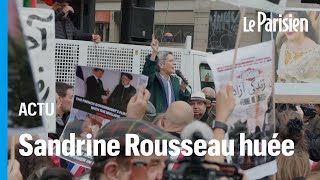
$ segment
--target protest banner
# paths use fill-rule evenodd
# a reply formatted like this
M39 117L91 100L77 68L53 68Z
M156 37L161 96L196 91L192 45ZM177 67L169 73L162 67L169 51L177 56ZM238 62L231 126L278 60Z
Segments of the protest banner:
M55 76L55 62L54 58L55 48L55 28L54 11L49 9L29 8L19 8L21 22L27 43L27 45L29 52L30 62L35 81L37 85L38 89L38 96L39 102L44 103L49 107L54 109L55 97L55 80L51 79ZM44 122L44 126L48 132L55 132L55 122L57 116L45 113L42 116Z
M8 135L16 135L24 133L33 133L43 131L43 124L42 119L38 112L39 112L39 106L32 107L32 112L31 114L29 107L26 111L26 109L30 103L34 105L38 102L36 84L34 80L35 75L33 74L32 67L33 66L31 60L29 59L28 52L21 24L19 19L19 15L16 6L15 1L10 1L9 4L8 45Z
M269 12L283 13L286 7L286 4L287 0L248 0L219 0L222 2L232 4L238 6L252 8L258 9Z
M60 139L61 141L63 140L70 139L70 133L75 133L75 138L83 140L88 139L86 134L91 134L93 138L95 137L99 129L113 119L118 118L125 117L127 105L130 99L142 86L146 86L148 81L148 76L116 71L102 68L97 68L85 66L77 66L76 72L75 95L73 105L69 119ZM81 157L69 156L61 156L62 158L88 168L92 165L93 161L91 156L86 156L86 148L84 145L82 148L83 155Z
M239 48L237 54L237 58L233 67L233 59L235 50L231 50L213 55L207 57L207 61L213 72L217 93L231 78L234 86L234 94L236 98L236 106L233 112L230 116L227 122L229 128L228 133L229 139L235 139L235 144L239 144L239 133L246 133L246 139L268 140L271 139L272 134L274 131L274 124L271 111L272 109L272 97L273 79L272 72L273 42L271 41L266 42L250 46ZM232 157L232 162L240 165L242 169L247 170L254 169L273 160L272 156L239 156L239 147L235 146L235 156ZM274 167L268 169L271 171L260 171L264 173L257 175L257 174L252 178L257 179L274 173ZM270 163L269 166L274 166L274 163Z
M303 29L298 32L274 32L273 36L275 39L276 53L275 70L276 74L275 93L275 101L281 103L320 103L320 63L319 59L320 51L320 34L319 25L320 27L319 9L300 9L287 9L281 17L291 17L295 19L293 20L299 22ZM278 18L279 14L272 14L272 18ZM301 21L306 18L306 21Z

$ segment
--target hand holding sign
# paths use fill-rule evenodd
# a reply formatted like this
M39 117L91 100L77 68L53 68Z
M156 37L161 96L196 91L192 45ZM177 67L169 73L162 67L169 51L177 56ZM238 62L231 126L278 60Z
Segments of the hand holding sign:
M100 35L93 34L92 37L92 41L96 43L100 43L101 42L101 38Z
M146 107L151 95L147 89L144 86L140 88L140 89L130 100L127 107L127 117L132 118L142 119L145 114Z
M226 122L229 116L232 112L235 107L235 99L233 86L231 82L230 81L227 85L220 89L220 90L217 95L216 110L216 120L224 122Z
M22 178L23 180L22 175L20 171L20 165L18 161L14 159L10 160L9 159L8 166L8 178L9 180L13 179L18 180L22 180Z

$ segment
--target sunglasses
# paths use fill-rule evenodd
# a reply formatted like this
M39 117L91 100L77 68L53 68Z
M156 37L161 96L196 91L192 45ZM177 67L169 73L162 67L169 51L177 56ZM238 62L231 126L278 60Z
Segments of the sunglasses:
M216 98L211 96L205 96L206 99L211 101L211 103L215 103L216 102Z

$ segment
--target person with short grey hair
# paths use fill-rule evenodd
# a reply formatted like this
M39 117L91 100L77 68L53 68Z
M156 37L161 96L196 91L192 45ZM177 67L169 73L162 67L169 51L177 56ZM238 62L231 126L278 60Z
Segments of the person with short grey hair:
M151 47L154 52L146 57L146 61L143 68L142 74L149 77L147 88L151 94L150 100L155 107L157 113L161 113L166 111L169 105L174 102L179 100L188 101L190 94L186 89L187 85L184 83L180 83L178 77L172 76L175 72L176 61L174 57L172 52L166 51L158 51L159 47L159 41L152 34L152 38Z

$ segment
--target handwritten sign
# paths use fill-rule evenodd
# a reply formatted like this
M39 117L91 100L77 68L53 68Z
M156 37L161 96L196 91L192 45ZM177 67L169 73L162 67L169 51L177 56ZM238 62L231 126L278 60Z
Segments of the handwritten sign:
M23 29L26 39L30 57L30 62L32 69L35 81L38 87L38 98L40 102L47 103L55 103L55 81L51 80L55 77L55 69L54 71L55 63L54 59L55 41L55 29L54 12L48 9L30 8L20 8L20 17ZM55 132L55 116L44 115L43 118L45 124L45 128L50 132Z

